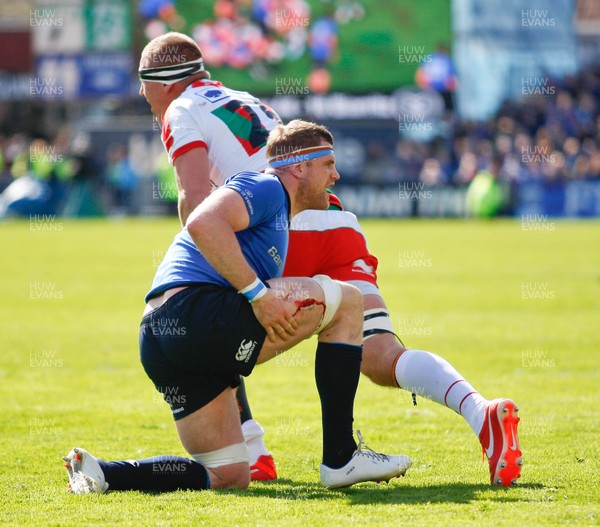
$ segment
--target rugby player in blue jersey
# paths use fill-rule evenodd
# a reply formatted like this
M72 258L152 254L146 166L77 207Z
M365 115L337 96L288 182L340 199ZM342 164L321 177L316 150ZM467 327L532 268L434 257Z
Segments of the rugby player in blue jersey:
M235 175L203 201L190 215L184 229L176 236L154 278L140 330L141 361L148 376L170 404L180 441L192 459L175 456L161 456L129 461L102 462L82 448L75 448L64 458L72 492L80 494L113 490L153 490L246 488L250 481L248 450L243 437L234 390L241 376L250 375L255 365L268 360L314 334L319 334L315 363L315 376L322 409L323 449L320 480L327 487L346 487L362 481L380 481L403 475L412 463L408 457L379 454L363 447L361 435L358 446L353 437L353 404L360 373L362 349L363 314L362 295L357 288L321 275L311 278L281 278L288 244L288 219L307 209L326 209L329 204L328 190L339 178L335 165L332 136L325 127L297 119L269 134L267 156L277 160L266 173L244 172ZM178 328L174 333L164 328Z
M377 260L369 253L364 236L354 215L341 211L306 210L291 219L289 247L283 276L309 276L325 274L337 280L348 281L362 291L364 303L364 347L362 371L375 383L411 391L450 408L462 416L477 436L489 463L490 483L510 486L520 477L522 457L517 438L518 410L512 399L501 398L488 401L451 365L441 357L424 350L407 349L397 341L387 308L378 287L376 274ZM156 38L145 47L140 60L140 95L144 96L162 126L162 140L174 168L178 187L180 221L185 224L191 212L211 191L223 185L227 177L241 171L260 171L268 166L292 164L295 159L267 159L266 144L268 134L280 121L274 111L249 93L232 90L213 80L203 66L201 51L193 40L183 34L171 32ZM236 392L243 434L249 453L252 480L268 480L277 478L275 465L263 442L264 430L252 415L242 384ZM173 388L163 391L164 398L171 402L183 397ZM156 330L166 333L178 330L167 326Z

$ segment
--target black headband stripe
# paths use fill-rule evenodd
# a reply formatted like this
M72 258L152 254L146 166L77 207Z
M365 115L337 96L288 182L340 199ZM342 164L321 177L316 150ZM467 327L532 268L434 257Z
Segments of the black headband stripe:
M200 60L199 62L191 64L187 67L186 63L178 64L173 64L175 65L161 67L140 69L139 72L141 74L152 73L156 73L180 69L183 67L196 68L203 68L203 62Z
M204 70L204 65L202 59L196 59L196 60L184 63L155 68L146 68L138 70L139 78L142 80L154 82L172 83L186 78L189 76ZM168 75L170 71L172 74Z
M183 79L201 70L200 68L196 68L188 70L182 72L171 75L165 76L157 76L153 75L153 72L143 73L139 74L140 79L145 80L154 80L161 81L178 80Z

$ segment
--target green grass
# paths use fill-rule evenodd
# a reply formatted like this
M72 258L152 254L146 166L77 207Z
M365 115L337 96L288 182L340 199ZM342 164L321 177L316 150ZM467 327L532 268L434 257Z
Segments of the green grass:
M153 390L138 361L137 330L145 294L157 265L177 228L176 220L73 221L0 223L2 295L0 306L0 421L2 448L0 467L0 522L12 525L266 525L599 525L599 403L600 398L598 309L600 294L600 233L598 222L563 222L538 224L539 230L525 230L520 222L363 221L371 249L380 258L380 282L395 326L409 346L438 352L456 366L486 397L512 396L521 407L520 437L525 463L518 488L491 488L476 438L458 415L427 400L413 408L407 393L375 386L363 377L357 395L355 421L372 447L385 452L408 453L415 461L407 476L388 485L363 484L348 490L329 491L319 485L320 415L313 375L313 341L291 351L287 358L257 368L247 385L255 417L267 428L266 443L276 457L280 480L254 485L246 492L179 492L155 495L132 492L85 496L68 495L60 457L77 444L106 459L128 459L164 453L182 454L168 409Z

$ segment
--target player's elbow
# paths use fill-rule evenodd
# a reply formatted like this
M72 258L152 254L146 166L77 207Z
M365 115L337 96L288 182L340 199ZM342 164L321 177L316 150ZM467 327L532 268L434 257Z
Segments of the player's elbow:
M202 220L202 215L198 214L193 215L189 215L186 221L185 225L190 235L194 240L201 240L205 233L206 222Z
M186 223L186 228L190 236L198 248L202 251L215 244L215 240L221 240L224 227L223 223L217 214L203 208L198 208L190 215Z

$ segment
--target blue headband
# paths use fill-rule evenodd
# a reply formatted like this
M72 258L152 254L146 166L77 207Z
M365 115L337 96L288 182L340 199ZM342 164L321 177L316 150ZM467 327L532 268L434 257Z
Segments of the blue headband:
M292 154L288 154L288 157L276 156L269 159L269 167L276 168L302 162L321 157L334 153L332 148L320 146L318 147L311 147L299 150Z

